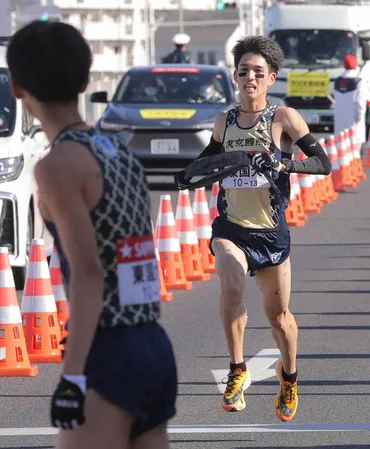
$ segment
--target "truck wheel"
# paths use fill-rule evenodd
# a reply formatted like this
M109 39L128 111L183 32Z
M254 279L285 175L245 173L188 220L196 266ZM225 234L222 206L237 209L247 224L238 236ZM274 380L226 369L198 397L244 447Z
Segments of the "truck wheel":
M24 267L14 267L13 270L14 279L16 290L23 291L26 279L27 263ZM28 215L27 235L26 240L26 252L27 262L30 254L32 241L34 235L33 224L33 218L31 210L29 210Z

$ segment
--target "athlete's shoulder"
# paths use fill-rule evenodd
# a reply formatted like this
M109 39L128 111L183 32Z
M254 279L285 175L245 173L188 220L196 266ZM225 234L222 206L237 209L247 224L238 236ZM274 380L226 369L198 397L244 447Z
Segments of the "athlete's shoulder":
M229 115L231 110L224 110L220 112L219 112L215 118L214 127L214 131L213 135L216 140L218 141L222 141L222 137L224 134L226 127L230 125L229 120Z
M296 120L303 120L303 118L296 109L286 106L278 106L276 110L276 115L275 113L277 120L278 120L282 122L290 122Z
M83 150L84 146L75 142L62 142L52 147L48 154L38 161L34 168L34 176L40 191L52 195L65 193L79 184L81 167L83 163L84 157Z

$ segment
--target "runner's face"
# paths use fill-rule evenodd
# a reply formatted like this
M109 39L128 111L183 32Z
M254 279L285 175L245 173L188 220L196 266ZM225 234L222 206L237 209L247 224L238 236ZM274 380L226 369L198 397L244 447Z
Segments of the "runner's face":
M268 87L272 85L275 81L276 77L276 73L270 73L268 65L265 59L260 55L252 53L246 53L241 59L238 68L234 73L234 77L239 89L241 99L245 99L246 101L255 100L262 98L265 98Z

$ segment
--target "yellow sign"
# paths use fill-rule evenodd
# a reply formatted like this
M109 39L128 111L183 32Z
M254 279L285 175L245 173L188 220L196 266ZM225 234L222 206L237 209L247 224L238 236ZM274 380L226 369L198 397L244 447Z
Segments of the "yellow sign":
M142 118L145 119L190 119L196 113L196 109L141 109L140 112Z
M330 92L329 85L330 81L329 74L325 72L290 72L288 75L288 84L287 88L289 96L307 96L324 97L328 96Z

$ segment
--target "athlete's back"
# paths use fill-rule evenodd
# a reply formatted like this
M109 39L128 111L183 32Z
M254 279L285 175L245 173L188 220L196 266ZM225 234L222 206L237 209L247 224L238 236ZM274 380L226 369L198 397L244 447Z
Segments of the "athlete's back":
M150 201L143 168L139 162L117 137L101 135L82 120L78 110L78 95L86 89L92 60L90 47L78 30L64 23L34 21L15 33L10 42L7 57L15 95L23 100L28 110L39 119L51 145L51 151L36 164L35 175L39 190L39 208L59 252L70 310L62 373L51 402L51 423L58 428L57 449L91 449L104 447L117 448L132 446L138 449L168 449L166 422L174 416L177 387L176 364L170 340L158 322L160 302L158 272L150 219Z
M158 269L153 242L150 213L150 199L144 169L136 158L117 137L99 134L94 128L89 130L65 130L54 141L54 147L63 143L72 142L85 147L98 163L101 173L101 180L98 172L87 173L84 180L85 188L93 190L93 196L98 187L93 181L102 181L102 193L97 204L91 211L91 219L96 237L98 254L104 274L103 306L99 322L100 327L131 326L155 321L160 315L160 306ZM69 282L69 267L55 225L47 220L46 225L53 237L61 259L62 272L67 286Z

